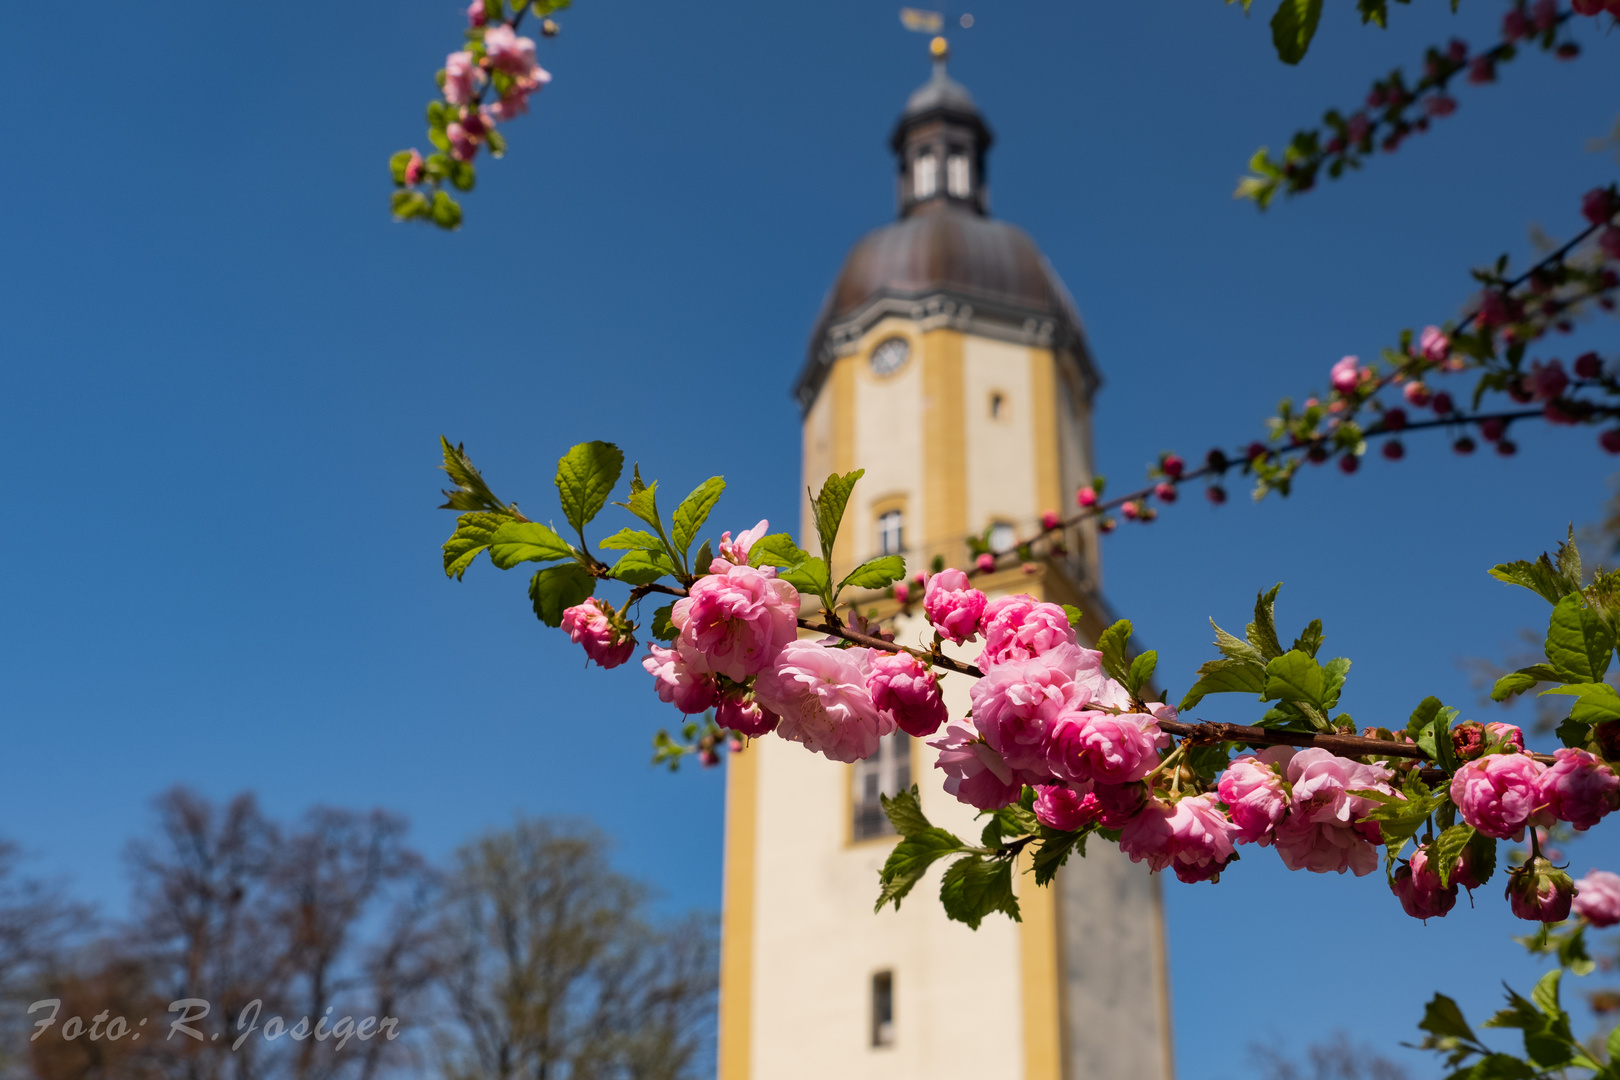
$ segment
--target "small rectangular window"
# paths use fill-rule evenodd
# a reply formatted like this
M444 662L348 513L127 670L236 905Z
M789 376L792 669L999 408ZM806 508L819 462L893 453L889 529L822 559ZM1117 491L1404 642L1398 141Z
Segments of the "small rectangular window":
M923 199L934 195L937 187L937 163L933 153L918 156L913 163L914 198Z
M889 510L878 517L879 554L885 555L902 553L904 549L903 522L903 513L899 510Z
M871 1004L871 1046L875 1048L892 1046L894 1042L893 989L893 974L890 970L873 974L872 979Z
M969 163L966 156L961 154L952 154L947 161L947 190L950 195L957 198L968 198L970 191Z
M880 740L879 748L872 756L854 764L855 773L852 814L852 839L858 841L894 834L895 830L882 809L881 796L892 796L912 785L910 736L898 730Z

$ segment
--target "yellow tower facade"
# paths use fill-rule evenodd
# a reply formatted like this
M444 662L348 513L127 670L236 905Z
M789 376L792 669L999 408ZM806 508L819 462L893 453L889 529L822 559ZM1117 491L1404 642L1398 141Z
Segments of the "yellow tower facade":
M1172 1080L1167 963L1159 882L1104 843L1066 867L1047 890L1020 879L1021 924L994 915L976 931L945 919L936 897L940 867L898 909L873 914L878 871L895 841L877 799L917 782L929 818L962 835L976 835L973 810L945 794L932 750L898 732L870 760L837 764L780 739L763 738L729 759L719 1059L720 1080L1027 1078L1031 1080ZM863 468L834 551L835 573L879 554L903 553L912 572L968 562L967 536L987 534L998 551L1035 537L1045 512L1062 512L1092 473L1091 402L1099 381L1072 300L1031 239L1016 227L989 217L986 159L992 136L967 91L946 74L943 48L937 48L933 77L912 95L894 133L900 218L857 242L822 308L795 391L803 413L803 485L817 489L828 474ZM1067 531L1062 550L975 580L992 597L1020 591L1081 608L1090 640L1108 623L1094 534L1088 526ZM951 674L942 681L953 717L967 712L968 680ZM901 612L894 623L901 641L932 640L924 619ZM806 496L803 535L814 533ZM977 645L956 651L971 661Z

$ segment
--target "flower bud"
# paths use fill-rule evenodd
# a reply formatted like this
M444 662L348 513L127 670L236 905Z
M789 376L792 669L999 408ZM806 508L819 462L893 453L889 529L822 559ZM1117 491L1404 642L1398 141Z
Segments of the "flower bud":
M775 729L781 717L764 709L751 694L740 693L723 698L716 707L716 723L720 726L750 737L760 737Z
M1510 873L1505 893L1514 915L1522 919L1550 923L1560 921L1568 917L1575 892L1575 886L1569 876L1544 857L1537 856Z
M1211 485L1206 491L1206 496L1211 503L1215 505L1221 505L1227 500L1227 494L1224 488L1219 485Z
M942 699L935 674L916 657L904 652L891 654L877 654L872 657L867 683L876 707L891 714L900 728L911 736L920 738L932 735L948 720L947 709Z
M1161 482L1154 488L1154 495L1162 502L1167 503L1172 503L1176 500L1177 492L1175 485L1167 482Z
M1433 395L1427 386L1421 381L1414 381L1407 384L1403 390L1403 395L1406 401L1414 407L1421 408L1428 405L1432 400Z
M1061 520L1058 514L1054 511L1047 511L1042 514L1041 520L1043 531L1049 532L1058 529L1061 525Z
M1382 446L1382 455L1388 460L1394 461L1401 460L1404 456L1404 445L1397 439L1390 439Z
M1595 379L1600 377L1602 373L1602 361L1596 352L1587 352L1576 359L1572 366L1577 377L1584 379Z
M1347 453L1339 458L1339 467L1342 472L1348 475L1353 474L1359 469L1359 459L1354 453Z
M1476 721L1466 721L1452 726L1451 733L1455 754L1459 761L1467 762L1476 759L1483 750L1486 740L1485 726Z
M1458 890L1455 882L1443 889L1436 873L1429 867L1427 852L1420 847L1411 857L1409 864L1401 866L1396 872L1391 887L1408 916L1420 919L1444 917L1456 903Z
M1177 455L1171 454L1164 458L1161 464L1161 468L1165 475L1174 479L1178 479L1183 475L1185 468L1185 461Z
M976 570L982 573L989 573L994 571L995 567L995 556L988 552L978 555L975 562Z
M1090 508L1095 506L1099 500L1096 492L1091 486L1086 486L1081 488L1077 494L1076 500L1077 504L1080 508Z

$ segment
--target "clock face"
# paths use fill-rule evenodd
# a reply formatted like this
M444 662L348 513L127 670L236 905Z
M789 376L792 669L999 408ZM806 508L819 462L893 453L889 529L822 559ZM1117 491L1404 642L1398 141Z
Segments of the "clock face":
M873 372L880 376L890 375L899 369L905 362L909 354L909 344L904 338L894 337L881 342L873 351L870 362Z

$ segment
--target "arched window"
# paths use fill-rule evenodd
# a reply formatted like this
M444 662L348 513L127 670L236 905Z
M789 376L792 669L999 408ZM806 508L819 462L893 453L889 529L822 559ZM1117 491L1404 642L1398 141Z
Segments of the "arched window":
M968 158L963 153L950 155L947 161L947 190L950 195L957 198L967 198L970 193L970 175Z
M879 553L883 555L900 554L904 551L903 514L901 510L895 509L880 514L877 522Z
M992 525L989 534L989 544L993 552L1000 553L1010 550L1016 545L1016 530L1012 524L1005 522L997 522Z
M1001 419L1004 413L1006 404L1005 397L1000 391L990 394L989 405L990 417L993 419Z
M933 153L924 153L916 158L913 165L913 194L915 198L922 199L933 196L937 188L937 162Z
M857 841L894 834L895 830L883 811L880 796L892 796L912 786L910 737L902 730L881 738L878 752L855 764L852 839Z

